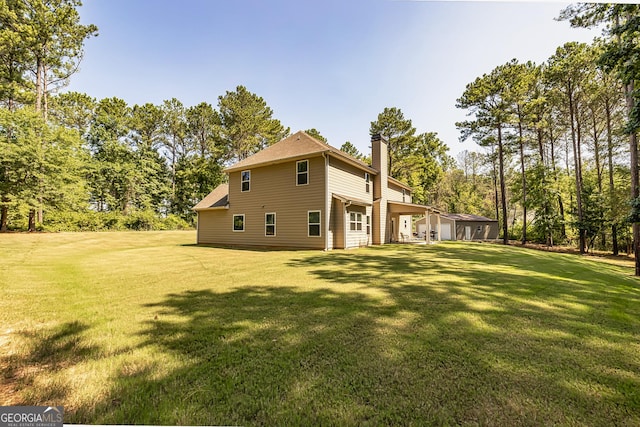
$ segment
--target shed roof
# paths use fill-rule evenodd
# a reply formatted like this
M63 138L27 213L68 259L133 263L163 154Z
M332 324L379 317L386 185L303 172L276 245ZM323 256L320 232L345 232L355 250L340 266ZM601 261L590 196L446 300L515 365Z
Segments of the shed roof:
M326 153L346 161L372 174L377 174L377 171L362 161L330 145L312 137L303 131L299 131L288 137L229 167L224 171L229 172L252 168L252 167L278 163L298 158Z
M443 213L442 216L443 216L456 221L462 221L485 222L497 222L497 220L492 219L482 216L469 214L453 213Z

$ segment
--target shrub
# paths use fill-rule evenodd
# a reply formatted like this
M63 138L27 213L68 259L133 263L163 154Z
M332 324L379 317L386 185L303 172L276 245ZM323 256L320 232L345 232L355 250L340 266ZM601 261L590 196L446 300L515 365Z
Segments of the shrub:
M84 211L55 211L45 215L44 231L54 232L71 231L104 231L133 230L140 231L163 230L181 230L194 228L188 222L176 215L170 215L164 218L159 216L154 212L149 210L139 211L134 211L126 215L119 212L99 212L91 210ZM26 220L23 228L26 229Z

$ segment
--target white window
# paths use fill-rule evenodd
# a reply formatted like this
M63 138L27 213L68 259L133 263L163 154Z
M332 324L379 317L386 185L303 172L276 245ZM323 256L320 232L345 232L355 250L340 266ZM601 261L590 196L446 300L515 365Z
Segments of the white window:
M366 172L365 172L364 176L365 180L365 189L368 194L370 191L370 174Z
M352 212L350 214L350 230L353 231L362 231L362 213Z
M246 229L244 228L245 222L245 215L243 214L237 214L233 215L233 231L236 232L242 232Z
M309 169L308 160L304 160L296 162L296 185L307 185L309 182Z
M247 170L248 171L242 171L241 174L241 190L242 192L246 192L250 191L250 189L251 171Z
M406 190L404 189L402 189L402 192L403 202L405 202Z
M366 218L366 229L367 235L370 235L371 233L371 228L370 219L371 219L369 215L367 215Z
M321 211L308 211L308 237L317 237L321 236Z
M265 236L275 236L276 234L276 214L274 213L266 213L265 216Z

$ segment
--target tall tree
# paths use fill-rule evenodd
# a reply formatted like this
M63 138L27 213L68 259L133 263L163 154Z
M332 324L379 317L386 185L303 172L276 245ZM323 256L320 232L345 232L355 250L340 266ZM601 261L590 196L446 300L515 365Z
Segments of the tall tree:
M134 105L131 111L131 116L129 120L129 126L132 132L130 136L136 149L158 150L163 142L164 131L163 126L165 122L163 109L151 103L147 103L142 105Z
M414 201L418 203L433 204L437 187L443 178L446 171L454 166L455 162L452 157L448 155L449 148L438 137L436 133L428 132L418 135L416 142L414 151L408 155L404 162L406 166L406 181L412 188L414 192Z
M522 244L526 243L527 239L527 210L528 206L527 193L527 182L526 159L525 152L527 147L527 143L525 139L525 133L530 121L527 114L529 105L535 101L535 94L534 90L539 76L539 69L534 63L530 62L521 64L515 59L504 65L504 70L508 93L507 98L511 100L511 105L513 124L517 132L515 140L516 140L520 159L520 165L522 205L523 212L522 219Z
M96 104L96 100L88 95L76 92L63 93L51 98L50 109L50 115L54 122L68 128L76 130L81 137L86 138L88 132L95 115Z
M561 14L561 19L568 19L574 27L590 27L603 24L605 28L605 33L609 38L599 62L609 71L615 71L623 83L627 109L627 122L626 131L629 137L629 143L632 207L640 207L640 178L639 171L637 133L640 128L640 94L636 89L640 76L640 70L637 59L640 55L640 45L638 41L640 34L640 5L634 4L594 4L584 3L566 8ZM630 216L633 228L633 242L635 257L635 274L640 277L640 212L634 212Z
M203 102L195 106L188 108L185 115L187 128L186 135L190 150L196 150L202 158L213 157L217 158L225 156L224 147L217 143L220 139L220 117L210 104Z
M2 206L20 211L32 212L39 207L46 209L76 209L81 206L84 195L84 181L82 177L82 165L86 161L77 132L65 128L49 126L43 119L40 114L29 106L12 110L0 108L0 174L3 178L0 182L0 193L3 197ZM7 228L7 210L3 210L0 227L4 232ZM36 231L35 216L29 214L28 227L29 231ZM48 144L41 144L44 139Z
M186 110L186 138L188 150L186 155L180 158L176 167L176 190L173 205L173 211L191 224L194 220L194 216L191 208L208 193L225 179L223 168L223 160L226 154L224 146L220 142L220 117L209 103L201 103Z
M96 117L92 124L88 137L89 142L93 156L93 160L89 169L88 178L91 189L91 202L98 211L113 211L126 213L130 205L132 192L131 190L136 169L133 152L130 147L126 138L130 131L129 125L130 121L131 109L124 100L115 97L100 100L96 107Z
M509 241L507 217L507 199L505 179L505 140L504 136L505 128L511 120L510 101L505 78L505 66L498 66L489 74L485 74L466 86L464 93L457 101L456 107L469 110L469 115L473 115L475 119L455 124L461 131L461 142L473 136L476 142L487 145L495 145L497 149L498 166L500 189L500 197L502 212L502 223L503 243L507 245Z
M221 141L227 148L227 162L239 161L284 138L289 134L290 129L283 126L279 120L273 118L273 112L264 99L250 92L243 86L238 86L234 92L227 91L225 95L218 98L218 108L220 117L221 133Z
M186 121L184 104L175 98L163 101L162 110L164 114L163 120L164 124L163 131L164 135L163 140L164 149L165 149L164 155L168 159L171 175L171 205L176 193L176 166L180 159L185 155L186 147Z
M0 104L12 111L20 105L30 104L33 98L31 94L33 88L28 73L30 66L31 56L25 41L26 28L29 23L26 18L26 4L18 0L5 0L0 2Z
M135 171L131 171L133 177L130 190L132 206L138 209L165 213L163 205L169 194L169 176L164 158L160 155L159 150L163 141L164 117L162 108L149 103L140 106L136 105L131 109L128 124L129 130L127 137L132 163L137 165Z
M340 148L340 150L358 159L363 160L365 156L359 151L357 147L347 140Z
M586 44L571 42L557 48L556 52L548 61L547 75L552 82L564 96L570 127L570 132L574 162L574 168L576 192L576 200L577 226L579 234L579 248L581 253L585 253L586 245L586 229L584 213L583 198L582 137L584 129L584 124L580 119L580 108L586 104L584 91L588 76L593 69L594 59L592 51Z
M323 142L328 143L328 140L323 136L320 133L317 129L313 128L305 130L305 131L307 134Z
M378 116L376 121L371 122L370 131L371 135L378 134L382 135L387 140L388 146L388 165L390 177L399 178L404 168L403 162L414 149L417 142L416 131L410 119L405 119L404 115L400 109L395 107L386 107Z
M20 9L25 15L27 25L23 26L25 42L32 58L32 71L35 78L35 88L36 92L35 107L36 111L41 111L46 120L47 113L47 96L50 91L66 84L71 76L78 70L78 66L83 54L84 41L88 38L97 34L97 27L92 24L83 26L80 22L80 16L77 8L83 4L80 0L24 0L24 9Z
M34 85L29 83L28 88L35 88L35 111L41 113L46 122L48 109L47 95L51 90L64 85L76 70L83 53L84 40L98 32L94 25L81 25L77 9L82 3L78 0L5 0L0 3L0 21L2 25L0 32L0 45L3 49L3 66L0 70L3 86L1 91L6 98L8 109L13 109L20 93L20 86L24 89L27 79L26 70L32 71ZM40 180L36 185L40 190L39 205L29 212L29 225L36 223L36 215L39 222L43 221L44 193L49 184L43 181L48 175L42 170L38 175ZM47 141L43 140L37 153L43 154L47 152ZM45 160L37 162L44 168Z

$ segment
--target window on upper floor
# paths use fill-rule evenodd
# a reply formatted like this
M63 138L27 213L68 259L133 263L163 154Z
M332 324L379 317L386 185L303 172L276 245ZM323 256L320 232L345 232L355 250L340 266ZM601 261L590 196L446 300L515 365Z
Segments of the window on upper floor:
M297 162L296 163L296 185L307 185L309 182L309 167L308 160L302 160Z
M370 174L366 172L365 172L364 176L365 180L365 189L368 194L370 191Z
M402 201L405 202L406 191L403 187L402 192Z
M241 174L241 190L242 192L246 192L250 191L251 171L247 170L248 171L242 171Z

